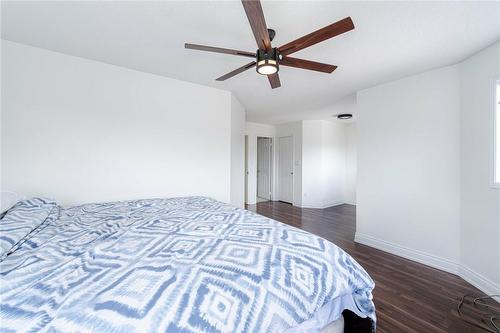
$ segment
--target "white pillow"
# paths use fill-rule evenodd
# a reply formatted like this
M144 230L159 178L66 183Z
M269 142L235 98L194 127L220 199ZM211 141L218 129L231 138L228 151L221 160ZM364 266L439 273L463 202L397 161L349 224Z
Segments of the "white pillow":
M15 192L7 191L1 191L0 194L0 214L2 214L12 207L20 201L21 201L27 198L25 196Z

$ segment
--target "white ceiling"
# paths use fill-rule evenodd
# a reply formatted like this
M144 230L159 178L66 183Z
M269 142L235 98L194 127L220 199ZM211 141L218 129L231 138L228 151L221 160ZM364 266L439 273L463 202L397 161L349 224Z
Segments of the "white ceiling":
M280 68L282 87L272 90L266 78L250 70L224 82L216 82L215 78L249 62L248 58L189 50L183 48L185 42L254 51L257 47L240 1L150 2L16 2L2 1L2 38L81 57L233 91L247 109L247 119L251 121L277 123L304 118L321 117L335 113L350 101L356 91L384 82L445 65L454 64L500 39L500 2L357 2L265 1L263 7L268 26L278 31L272 45L279 46L347 16L351 16L356 26L355 30L294 54L293 56L339 65L338 69L331 75L286 67ZM336 101L338 106L330 108Z

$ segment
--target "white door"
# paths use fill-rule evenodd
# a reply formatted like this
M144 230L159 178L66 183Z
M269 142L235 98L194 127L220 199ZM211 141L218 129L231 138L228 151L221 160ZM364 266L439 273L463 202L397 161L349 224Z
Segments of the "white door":
M278 174L278 184L279 200L284 202L293 203L293 137L279 137Z
M271 161L271 138L257 138L257 196L264 199L270 200L271 184L271 167L270 169Z

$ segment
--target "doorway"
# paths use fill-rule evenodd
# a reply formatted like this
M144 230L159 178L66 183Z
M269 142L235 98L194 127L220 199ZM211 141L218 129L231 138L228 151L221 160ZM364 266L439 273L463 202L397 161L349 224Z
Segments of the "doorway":
M272 138L266 137L257 137L257 202L260 202L272 200L272 155Z
M282 137L278 138L278 200L289 203L293 203L293 179L294 175L293 150L293 139L292 135L287 137Z

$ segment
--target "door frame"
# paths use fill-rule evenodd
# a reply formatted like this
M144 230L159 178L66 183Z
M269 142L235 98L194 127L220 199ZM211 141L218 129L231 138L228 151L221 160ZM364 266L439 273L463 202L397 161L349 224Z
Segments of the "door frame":
M273 197L274 190L273 192L274 186L273 187L274 179L274 138L266 136L257 136L256 139L256 178L255 176L256 184L256 199L258 198L259 190L259 185L258 187L259 179L259 174L258 170L259 162L259 147L258 143L260 138L265 139L269 139L270 143L269 152L269 201L272 201L274 196Z
M292 155L292 173L293 171L292 180L292 200L291 204L295 206L295 202L294 198L295 192L295 179L296 175L295 158L295 137L292 135L286 135L277 137L277 141L276 168L276 186L277 196L276 196L279 201L286 202L281 200L280 185L280 152L279 154L280 145L279 143L281 138L292 138L292 147L291 151Z

